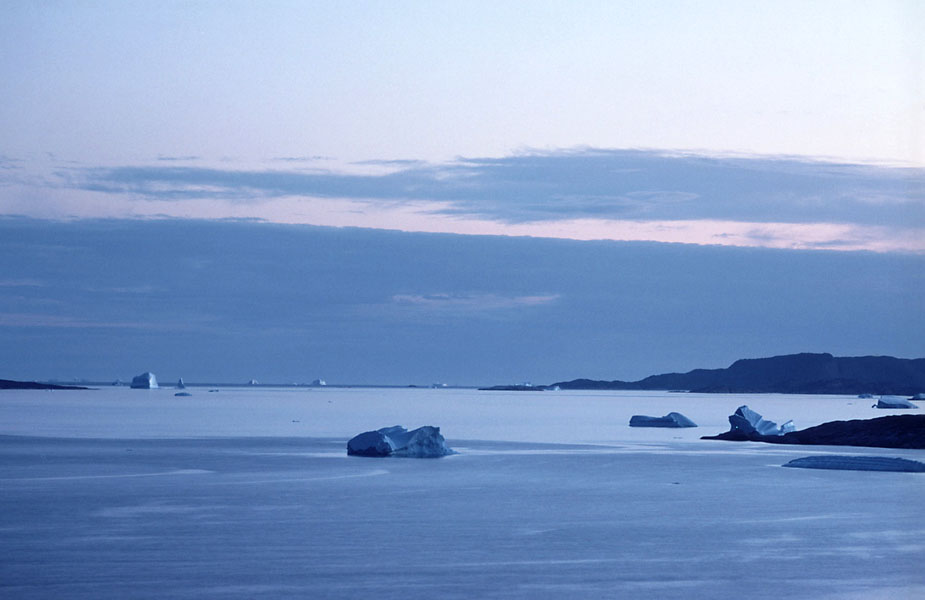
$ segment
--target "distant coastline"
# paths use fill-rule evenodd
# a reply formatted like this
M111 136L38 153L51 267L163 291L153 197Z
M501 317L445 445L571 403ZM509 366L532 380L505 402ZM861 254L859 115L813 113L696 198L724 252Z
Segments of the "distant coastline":
M6 389L9 390L27 390L31 389L38 390L82 390L91 389L83 386L60 385L47 383L31 382L18 381L12 380L0 379L0 390Z
M925 358L905 359L886 356L836 357L827 353L803 353L765 358L738 360L726 369L698 369L685 373L671 373L651 376L636 382L612 381L598 381L583 379L554 383L562 389L661 390L683 390L705 393L786 393L809 394L886 394L911 395L925 391Z
M671 373L650 376L635 382L580 379L558 382L545 386L496 386L483 389L511 391L539 391L558 388L565 390L661 390L706 393L749 393L910 395L925 392L925 358L907 359L884 356L836 357L827 353L802 353L755 359L741 359L724 369L696 369L686 373Z

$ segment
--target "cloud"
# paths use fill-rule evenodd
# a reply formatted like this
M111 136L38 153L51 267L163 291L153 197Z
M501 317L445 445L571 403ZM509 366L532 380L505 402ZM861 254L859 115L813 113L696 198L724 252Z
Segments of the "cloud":
M42 282L34 279L17 279L13 280L7 279L6 280L0 279L0 287L11 287L9 288L18 287L43 287L46 285Z
M157 158L158 161L167 162L177 162L196 161L201 160L202 157L193 155L176 156L164 155L159 155Z
M847 355L875 353L912 357L921 355L925 255L828 252L645 243L583 242L522 237L446 235L203 220L82 220L67 222L0 218L0 253L4 282L46 282L45 286L0 287L0 363L11 378L47 377L56 373L94 374L112 379L151 369L168 380L178 376L216 381L306 381L322 375L331 381L402 384L416 382L494 383L515 380L551 381L579 377L635 379L657 372L727 365L737 358L812 350ZM735 235L764 234L744 227Z
M36 313L0 313L0 327L18 328L91 329L120 329L149 330L174 329L172 327L144 322L114 322L96 321L66 316Z
M436 311L458 313L467 313L502 310L515 309L549 304L559 299L559 294L507 296L495 294L453 294L439 293L426 295L418 294L398 294L392 296L392 302L401 306L408 306L428 311Z
M0 155L0 169L9 170L21 168L23 160L4 155Z
M372 166L390 166L396 169L384 174L350 174L328 171L234 170L178 166L130 166L82 170L76 185L85 190L134 195L163 200L179 200L209 197L245 202L284 196L340 198L370 202L432 202L438 214L478 218L513 224L584 218L636 220L722 220L805 223L817 222L880 225L925 226L925 169L830 163L797 158L715 157L634 150L583 150L530 154L500 158L463 158L447 164L428 164L415 161L365 161Z
M925 169L825 162L798 157L712 156L663 151L581 149L568 151L524 153L500 158L461 158L441 165L409 160L375 160L347 164L340 171L274 160L281 168L250 169L238 167L158 163L101 167L58 167L50 173L0 171L0 213L46 218L153 218L258 219L273 222L470 234L536 236L581 239L633 240L789 248L925 252Z

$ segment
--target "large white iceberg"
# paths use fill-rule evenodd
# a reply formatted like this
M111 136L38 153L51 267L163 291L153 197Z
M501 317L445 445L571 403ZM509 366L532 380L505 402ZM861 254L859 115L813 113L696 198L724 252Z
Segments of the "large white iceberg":
M777 435L783 435L789 432L795 431L795 427L792 421L789 420L779 427L775 422L764 419L760 414L750 409L746 404L738 408L733 415L728 416L731 427L731 432L740 432L746 435L750 435L755 433L766 436Z
M631 417L629 424L632 427L661 427L676 428L697 427L696 423L680 413L675 412L671 412L662 417L657 417L641 415L635 415Z
M883 396L880 396L876 405L875 406L876 408L901 409L917 409L918 406L902 396L894 396L887 395Z
M439 427L426 426L410 431L399 425L362 433L349 440L347 447L347 455L374 457L384 457L391 456L421 458L437 458L455 453L447 447Z
M155 376L152 372L147 372L134 377L131 384L131 388L138 389L155 389L159 387Z

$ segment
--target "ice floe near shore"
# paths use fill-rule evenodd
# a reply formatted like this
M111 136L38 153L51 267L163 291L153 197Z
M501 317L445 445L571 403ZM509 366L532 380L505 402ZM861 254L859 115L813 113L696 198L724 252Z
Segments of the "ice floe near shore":
M746 405L742 405L736 410L734 414L729 416L729 420L731 427L731 432L739 432L745 435L757 434L765 436L772 435L782 435L796 430L791 420L778 427L774 421L764 419L760 414L752 410Z
M455 453L447 447L439 427L425 426L409 431L400 425L362 433L352 438L347 445L347 453L352 456L383 457L392 456L418 458L437 458Z
M882 409L916 409L919 407L909 400L901 396L884 395L879 398L875 407Z
M891 457L869 456L821 455L794 459L783 465L785 467L837 470L912 472L925 472L925 463L913 460Z

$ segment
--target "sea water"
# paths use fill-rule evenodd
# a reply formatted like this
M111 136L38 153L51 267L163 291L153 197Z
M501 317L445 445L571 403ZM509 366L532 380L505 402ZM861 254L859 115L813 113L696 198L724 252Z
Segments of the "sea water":
M847 396L709 395L654 392L490 392L456 389L296 388L223 388L216 392L193 387L191 397L174 397L175 390L0 391L0 598L348 598L371 595L383 598L918 598L925 594L924 474L783 469L792 458L826 453L889 456L925 460L925 451L791 446L699 440L728 429L727 416L743 403L777 423L793 418L798 430L827 421L902 413L871 408L872 401ZM346 456L345 441L359 432L391 425L436 425L459 454L441 459L372 459ZM679 411L700 425L690 429L644 429L627 427L632 414L662 415Z

